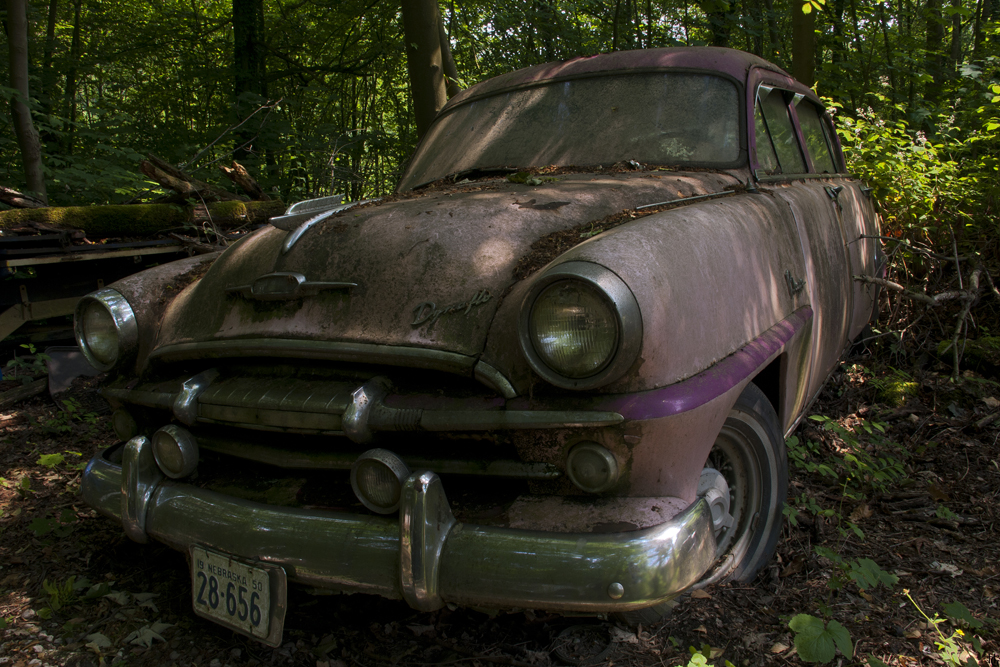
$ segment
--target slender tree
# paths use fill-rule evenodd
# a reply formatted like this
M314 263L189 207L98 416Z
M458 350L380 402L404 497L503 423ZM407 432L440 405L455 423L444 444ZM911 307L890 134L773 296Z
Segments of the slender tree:
M6 0L7 18L7 35L10 63L10 86L16 93L11 102L13 124L22 158L27 188L43 201L47 199L39 137L34 125L28 105L30 98L28 70L28 27L25 0Z
M406 56L418 136L423 136L436 115L447 101L447 90L444 63L443 41L441 37L441 21L436 0L402 0L402 16Z

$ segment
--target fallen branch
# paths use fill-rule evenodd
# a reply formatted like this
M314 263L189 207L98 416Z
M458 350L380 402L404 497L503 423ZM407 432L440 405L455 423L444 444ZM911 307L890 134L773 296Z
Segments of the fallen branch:
M150 204L39 208L35 209L14 209L0 212L0 229L11 229L38 223L66 229L82 229L90 239L126 236L151 236L163 231L210 221L220 229L235 229L250 224L264 223L271 217L281 214L286 207L281 201L264 201L258 202L227 201L208 203L205 209L196 210L167 204Z
M15 208L39 208L47 206L45 202L34 197L4 186L0 186L0 201Z
M233 160L231 168L223 165L219 165L220 170L235 184L239 186L252 200L259 201L267 201L271 199L268 195L264 193L261 187L242 165Z
M194 238L170 232L169 236L179 241L197 254L207 254L221 251L225 249L225 246L220 245L219 246L203 243Z
M242 201L239 196L229 192L212 186L194 178L152 154L148 154L147 160L140 162L140 172L161 185L182 195L197 198L206 202L215 201Z
M5 409L15 404L28 399L45 392L48 385L48 378L44 377L23 386L8 390L0 394L0 410Z

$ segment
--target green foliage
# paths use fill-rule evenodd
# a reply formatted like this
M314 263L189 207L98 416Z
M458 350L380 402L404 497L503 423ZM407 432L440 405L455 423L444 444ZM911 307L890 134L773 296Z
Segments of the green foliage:
M954 621L974 630L981 630L985 627L983 622L973 617L970 610L961 602L953 602L942 605L942 607L946 616Z
M100 419L97 413L85 410L77 399L69 398L63 401L63 409L56 412L51 417L39 417L39 424L44 432L60 434L67 433L79 430L86 436L91 437L97 434L100 429ZM54 467L65 462L63 454L43 455L37 462L48 467ZM63 453L78 457L83 456L78 452L67 451Z
M950 117L941 117L942 125L933 139L922 132L912 130L906 119L890 120L868 108L858 110L856 118L841 116L838 131L852 170L872 187L876 199L882 205L884 233L891 236L918 234L920 238L935 237L953 226L963 226L971 220L978 204L970 195L976 193L979 176L964 169L959 157L968 148ZM884 96L876 95L874 100L882 104L888 102ZM906 111L897 105L896 112L902 114Z
M848 660L853 654L853 646L849 632L838 622L834 620L826 621L808 614L798 614L789 621L788 626L795 634L793 641L799 656L804 662L826 664L833 660L838 649Z
M57 467L65 462L64 456L59 453L54 454L48 454L40 456L36 463L44 467L51 468Z
M29 355L20 357L16 356L7 362L7 369L9 369L9 375L15 378L21 376L22 383L26 385L33 381L36 377L48 374L46 363L52 358L43 353L36 353L36 348L32 343L27 344L21 344L20 347L26 350Z
M689 645L688 650L691 656L685 667L714 667L714 663L708 662L719 657L723 654L724 649L712 647L710 644L703 644L700 649ZM725 659L723 667L735 667L731 661Z
M966 667L979 664L977 660L967 652L960 643L965 634L961 629L955 628L947 637L942 629L943 619L935 613L933 618L927 615L912 597L909 590L904 590L905 595L933 629L936 636L935 647L938 652L938 657L947 665L954 667ZM957 620L978 622L964 605L958 602L945 605L945 613ZM982 646L976 637L975 645Z
M846 560L838 552L818 544L813 548L817 555L831 561L840 573L832 576L828 583L828 589L833 590L840 590L847 581L851 581L861 590L868 590L876 588L880 585L888 589L893 588L898 582L898 577L884 570L873 560L866 558Z
M58 518L54 518L37 517L29 524L28 528L34 533L36 537L41 538L51 535L57 538L62 539L67 537L73 532L74 528L73 524L77 521L74 513L68 509L64 509Z
M867 381L876 389L876 400L892 407L902 407L910 397L915 397L919 395L920 384L914 381L912 375L900 370L893 370L890 374L880 377L873 377Z
M829 456L828 461L838 472L846 497L862 499L874 492L881 493L888 491L893 485L907 477L903 463L894 453L899 447L885 437L885 425L860 418L847 427L836 420L822 415L813 415L808 418L822 425L823 429L832 434L841 450L838 456Z

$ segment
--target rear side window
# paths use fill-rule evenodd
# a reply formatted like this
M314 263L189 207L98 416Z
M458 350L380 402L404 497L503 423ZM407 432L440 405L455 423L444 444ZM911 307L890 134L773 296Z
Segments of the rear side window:
M758 101L755 107L754 119L755 123L756 151L759 167L767 174L774 174L780 172L776 155L764 121L760 102Z
M811 101L803 100L796 106L796 111L809 154L812 160L815 173L837 173L833 157L833 151L818 108Z
M807 171L792 122L787 104L781 91L761 86L758 93L758 100L774 153L777 158L780 173L787 174L799 174ZM761 141L758 134L758 160L761 153L760 145Z

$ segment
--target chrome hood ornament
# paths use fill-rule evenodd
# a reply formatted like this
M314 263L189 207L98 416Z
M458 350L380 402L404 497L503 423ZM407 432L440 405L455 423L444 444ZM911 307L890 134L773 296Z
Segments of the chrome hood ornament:
M225 292L229 295L238 295L244 298L268 301L293 300L314 295L325 290L348 290L357 286L355 282L309 282L303 274L294 272L275 272L257 278L252 284L226 288Z

